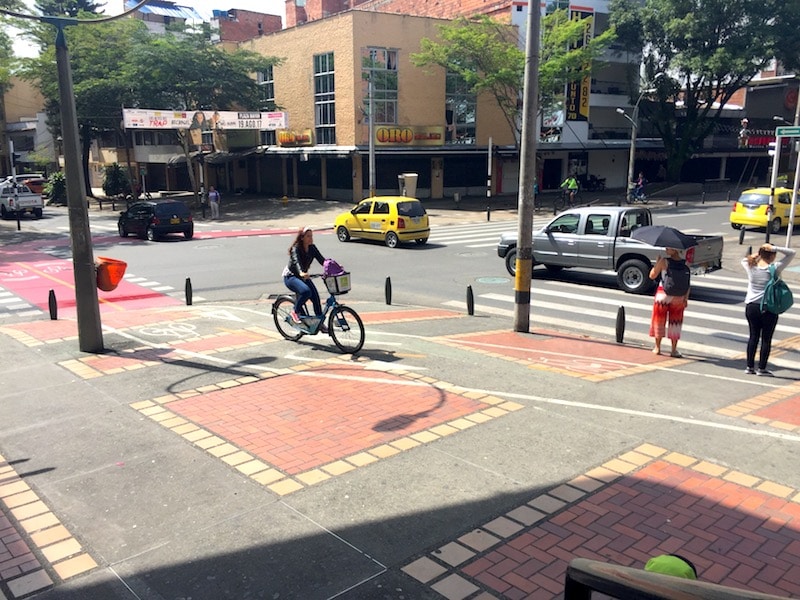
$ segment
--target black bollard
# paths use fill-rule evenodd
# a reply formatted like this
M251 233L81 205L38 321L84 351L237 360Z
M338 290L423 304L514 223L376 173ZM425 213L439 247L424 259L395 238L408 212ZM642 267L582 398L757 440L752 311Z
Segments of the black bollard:
M474 314L474 299L473 290L470 284L467 288L466 297L467 305L467 309L468 315L473 316Z
M21 229L20 215L20 211L18 210L16 211L15 212L16 216L17 230L18 231L22 230Z
M616 322L616 343L623 343L625 328L625 311L624 306L620 306L617 313Z
M53 289L49 289L49 295L48 299L49 311L51 320L57 320L57 303L55 293Z
M679 196L676 196L675 201L675 206L677 207L679 203Z
M392 295L392 291L391 280L389 276L387 276L385 282L385 300L387 305L391 305Z
M752 253L752 246L749 246L747 252L745 256L750 256Z
M185 297L187 306L192 305L192 286L190 278L187 277L185 281Z
M739 245L742 245L744 240L745 231L745 227L741 227L739 235Z
M490 221L491 213L491 209L488 205L487 207L487 221Z

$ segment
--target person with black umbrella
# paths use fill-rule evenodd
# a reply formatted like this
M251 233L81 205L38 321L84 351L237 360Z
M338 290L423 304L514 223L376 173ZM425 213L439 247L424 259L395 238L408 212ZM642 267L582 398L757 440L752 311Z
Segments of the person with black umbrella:
M681 333L684 311L688 303L690 287L690 271L679 249L666 247L665 250L666 256L660 256L650 271L649 276L651 280L660 279L655 295L649 335L654 338L654 344L653 353L660 355L662 339L667 336L671 342L671 356L675 358L682 358L682 354L678 351L677 346Z

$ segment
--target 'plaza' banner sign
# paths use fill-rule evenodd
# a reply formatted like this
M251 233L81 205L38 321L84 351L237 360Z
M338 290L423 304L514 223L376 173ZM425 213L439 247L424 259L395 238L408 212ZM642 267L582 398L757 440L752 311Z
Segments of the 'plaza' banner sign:
M198 129L203 130L226 129L274 130L287 129L287 117L285 112L219 111L174 111L143 109L123 109L123 124L125 129Z

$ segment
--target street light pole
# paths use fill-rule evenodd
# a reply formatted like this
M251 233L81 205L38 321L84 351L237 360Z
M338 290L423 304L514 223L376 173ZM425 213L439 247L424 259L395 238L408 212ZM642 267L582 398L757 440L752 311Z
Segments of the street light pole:
M631 123L631 134L629 155L627 177L626 192L629 190L634 177L635 162L636 142L638 128L637 124L638 120L639 106L642 96L641 94L633 110L633 116L628 116L622 108L618 108L615 110Z
M636 141L638 130L638 125L640 104L645 95L654 91L649 86L644 89L642 89L633 107L632 116L630 116L621 108L617 108L616 112L624 117L630 122L632 127L631 132L630 148L628 165L626 194L630 189L634 179L635 161ZM650 84L651 85L664 75L660 72L655 74Z

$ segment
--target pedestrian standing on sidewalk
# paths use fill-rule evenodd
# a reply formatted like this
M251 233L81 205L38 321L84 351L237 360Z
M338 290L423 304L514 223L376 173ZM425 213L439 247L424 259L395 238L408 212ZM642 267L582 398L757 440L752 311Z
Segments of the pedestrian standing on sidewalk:
M209 186L208 197L209 203L211 210L211 219L218 219L220 215L219 209L221 197L220 198L220 193L216 190L214 186Z
M761 301L764 295L765 288L771 277L770 265L774 264L778 276L795 256L796 251L790 248L776 246L768 243L762 245L757 253L743 258L741 262L748 276L748 286L745 301L745 315L748 321L749 333L746 356L747 363L745 373L771 377L772 373L767 368L767 363L770 355L772 338L778 321L778 315L774 313L761 309ZM755 369L755 356L760 342L759 368ZM776 261L778 251L784 256L781 260Z
M666 248L666 256L660 256L648 275L651 280L660 279L655 295L649 335L654 338L655 344L653 350L654 354L660 355L662 338L667 337L671 340L671 356L675 358L682 358L681 353L676 349L681 333L684 311L688 303L690 288L690 271L679 250L672 248Z
M313 230L308 226L299 231L289 250L289 261L282 274L285 286L295 293L296 297L294 309L290 315L295 324L301 323L300 317L303 307L310 298L315 311L315 316L321 316L322 311L319 293L308 272L314 260L318 261L320 265L324 265L324 258L313 242ZM321 324L320 332L327 332L325 326Z

